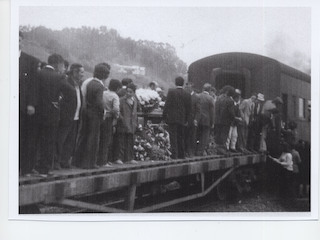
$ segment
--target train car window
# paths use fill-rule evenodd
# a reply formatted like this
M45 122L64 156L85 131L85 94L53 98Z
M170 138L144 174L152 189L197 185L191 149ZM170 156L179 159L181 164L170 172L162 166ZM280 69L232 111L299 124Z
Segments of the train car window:
M296 100L296 96L292 96L293 110L293 117L296 118L297 116L297 107Z
M307 116L307 118L310 123L311 119L311 100L308 100Z
M305 118L305 99L301 98L299 98L299 112L298 110L299 116L298 114L299 118Z

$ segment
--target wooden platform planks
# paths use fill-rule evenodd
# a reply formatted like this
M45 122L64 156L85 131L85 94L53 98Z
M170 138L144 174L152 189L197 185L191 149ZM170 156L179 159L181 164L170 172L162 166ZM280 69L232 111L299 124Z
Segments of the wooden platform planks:
M193 174L202 173L250 164L253 164L265 161L265 155L260 155L240 155L227 157L219 156L210 156L179 160L159 162L152 162L118 167L93 170L84 170L76 169L65 171L54 172L58 175L54 178L40 179L36 179L40 181L28 181L25 179L20 179L19 194L19 205L25 205L43 202L47 203L59 201L66 198L88 194L93 194L96 192L107 192L112 190L126 187L137 186L141 184L151 182L181 177Z

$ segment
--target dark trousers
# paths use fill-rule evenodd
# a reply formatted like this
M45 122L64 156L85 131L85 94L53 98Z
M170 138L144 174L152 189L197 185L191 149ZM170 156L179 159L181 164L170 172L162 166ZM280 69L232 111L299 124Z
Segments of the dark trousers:
M61 164L63 166L67 166L71 165L70 159L74 154L75 147L78 130L79 122L79 120L75 120L73 121L67 122L63 124L60 123L58 128L57 145L57 162Z
M216 144L220 147L226 148L226 144L228 137L230 129L230 125L216 124L215 127L214 132L215 130L215 138Z
M111 117L107 117L103 122L101 126L100 137L99 149L98 160L98 165L105 165L108 161L112 161L111 159L111 155L113 140L113 118Z
M261 133L262 129L262 125L260 120L258 120L252 123L248 126L248 135L247 148L252 150L259 151L260 145Z
M186 137L185 145L185 149L189 156L194 156L195 154L196 147L197 141L197 127L193 126L189 126L185 128L185 139Z
M243 143L245 149L246 147L247 149L248 135L248 129L249 131L248 126L249 125L245 124L242 126Z
M276 193L278 196L280 193L281 178L283 167L269 158L267 158L265 172L266 176L266 180L265 182L266 186L265 186L267 190L271 193Z
M172 153L171 158L175 159L180 158L185 158L185 135L184 131L185 127L183 125L177 124L169 124L169 131L170 137L171 151Z
M285 170L287 169L282 168L281 173L280 171L281 176L280 189L281 192L280 193L283 198L290 199L294 198L295 194L294 193L294 187L293 176L293 172L291 171Z
M56 156L56 138L58 125L57 124L51 125L46 125L42 123L39 126L39 164L38 169L39 173L43 174L47 174L49 171L53 166L54 160Z
M248 149L251 150L255 149L255 146L256 136L254 128L251 126L249 126L248 131L247 146Z
M119 159L117 159L119 152L119 147L118 132L116 131L113 135L113 139L111 149L109 153L108 152L109 156L110 161L109 159L109 161L113 162Z
M134 153L133 149L134 141L134 135L131 133L121 133L121 132L117 134L118 148L118 150L116 156L117 156L116 159L118 160L122 160L123 162L127 162L133 160L134 160Z
M245 138L246 132L246 125L238 125L237 128L238 137L237 140L237 148L241 150L241 149L245 149L246 147L246 136Z
M84 114L80 132L81 136L79 136L79 143L76 150L75 155L75 165L79 167L87 169L94 168L96 165L99 146L100 134L100 128L102 121L100 114L93 111L90 111L86 109Z
M30 116L26 114L20 112L19 115L19 168L21 172L19 173L24 174L30 173L33 168L34 168L36 164L36 160L38 129L37 125L36 116Z
M76 139L76 143L74 155L72 161L73 164L78 167L81 167L82 156L83 150L82 152L81 147L85 146L87 139L87 129L88 115L85 108L82 109L81 116L79 126L78 134Z
M198 130L198 136L199 144L197 146L197 155L203 155L204 152L207 148L209 143L210 137L210 127L208 126L199 125Z

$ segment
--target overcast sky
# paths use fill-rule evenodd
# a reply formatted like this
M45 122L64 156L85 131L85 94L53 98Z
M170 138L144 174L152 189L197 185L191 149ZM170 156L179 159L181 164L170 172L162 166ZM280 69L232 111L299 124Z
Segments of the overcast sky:
M113 7L65 7L20 7L20 25L44 26L53 29L62 29L66 27L76 27L87 26L98 27L102 25L116 29L122 37L129 37L136 40L151 40L157 42L168 42L176 48L178 56L188 64L201 58L218 53L236 51L255 53L275 58L284 63L307 72L310 67L311 45L311 8L251 8L247 7L235 8L201 7L202 8L189 7Z

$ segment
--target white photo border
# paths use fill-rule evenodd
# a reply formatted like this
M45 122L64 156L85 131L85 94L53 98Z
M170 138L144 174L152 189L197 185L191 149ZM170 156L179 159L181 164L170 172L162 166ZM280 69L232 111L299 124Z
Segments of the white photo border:
M318 212L319 166L318 162L319 156L319 136L320 134L318 125L319 121L319 71L320 63L319 58L320 54L319 47L319 20L320 13L319 4L315 1L304 1L302 6L300 1L267 1L248 1L241 4L237 1L225 1L209 3L209 1L160 1L155 2L151 1L110 1L106 2L100 1L86 1L82 0L78 1L68 0L63 1L15 0L11 0L11 44L10 48L11 62L10 76L11 80L10 93L10 131L9 174L9 220L67 221L166 221L235 221L251 221L288 220L317 220L319 217ZM311 211L301 213L295 212L291 213L246 213L242 212L226 213L153 213L135 214L131 213L127 214L49 214L19 215L18 210L19 203L18 190L18 144L18 105L18 60L19 6L98 6L165 6L176 7L181 6L226 7L230 6L253 7L310 7L312 10L312 51L311 98L312 105L311 136L312 162L311 175Z

